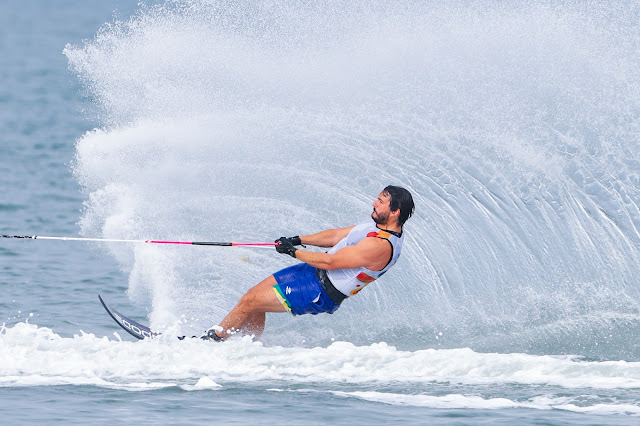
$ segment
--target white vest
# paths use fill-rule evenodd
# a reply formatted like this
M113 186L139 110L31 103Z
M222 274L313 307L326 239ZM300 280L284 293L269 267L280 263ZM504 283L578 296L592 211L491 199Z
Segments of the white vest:
M380 271L373 271L363 267L351 269L342 269L328 270L327 275L333 285L342 293L348 296L357 294L361 290L367 285L374 281L388 271L396 262L400 255L404 236L394 232L381 229L377 227L373 220L357 225L347 235L328 251L328 254L332 254L345 247L357 244L363 239L369 237L386 239L391 243L392 249L391 261Z

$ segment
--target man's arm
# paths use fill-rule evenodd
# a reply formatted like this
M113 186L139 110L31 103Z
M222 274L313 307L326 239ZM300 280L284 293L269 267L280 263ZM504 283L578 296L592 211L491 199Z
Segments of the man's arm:
M365 238L355 245L345 247L332 254L299 250L295 250L295 257L300 260L314 267L327 270L340 269L351 269L361 267L366 267L372 270L382 270L387 265L391 255L391 245L385 240L377 238Z
M355 225L349 227L336 229L332 229L326 230L321 232L300 237L302 244L306 245L310 245L320 247L332 247L338 243L342 238L344 238Z

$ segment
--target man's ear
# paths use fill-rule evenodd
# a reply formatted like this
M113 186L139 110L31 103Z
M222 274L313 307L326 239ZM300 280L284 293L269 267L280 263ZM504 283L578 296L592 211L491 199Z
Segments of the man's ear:
M392 217L397 221L401 211L398 207L398 209L390 211L390 217Z

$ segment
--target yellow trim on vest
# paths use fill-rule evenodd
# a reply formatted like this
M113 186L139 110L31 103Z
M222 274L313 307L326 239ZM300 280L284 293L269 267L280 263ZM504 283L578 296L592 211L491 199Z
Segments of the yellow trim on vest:
M381 238L388 239L392 236L392 234L386 231L381 230L377 232L377 237Z

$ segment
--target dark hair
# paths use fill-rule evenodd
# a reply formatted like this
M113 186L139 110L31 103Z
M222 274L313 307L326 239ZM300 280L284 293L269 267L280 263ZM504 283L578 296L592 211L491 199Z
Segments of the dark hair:
M402 227L408 218L412 216L415 208L412 196L409 191L401 187L390 185L383 190L383 194L388 194L390 197L390 209L393 211L400 209L400 214L398 217L398 224Z

